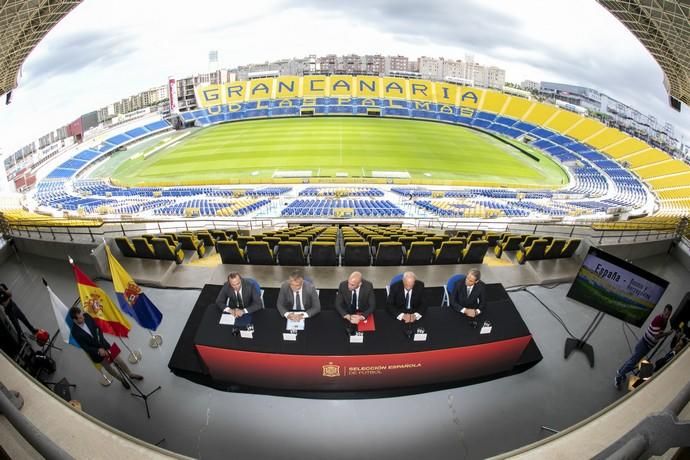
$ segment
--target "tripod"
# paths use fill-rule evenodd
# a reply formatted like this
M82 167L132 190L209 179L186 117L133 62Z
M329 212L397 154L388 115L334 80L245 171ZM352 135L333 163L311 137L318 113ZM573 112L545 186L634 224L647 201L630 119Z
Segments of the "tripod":
M113 358L111 361L114 366L118 371L121 377L123 382L127 382L133 390L130 395L140 398L144 401L145 406L147 415L147 418L151 419L150 411L148 403L148 398L157 391L161 389L160 385L153 390L148 393L143 393L139 388L124 370L120 366ZM111 357L110 352L108 352L109 357Z
M580 350L585 354L592 368L594 367L594 352L593 348L587 341L602 321L605 314L601 311L599 311L584 333L579 339L573 338L567 338L565 343L564 356L566 360L574 350Z

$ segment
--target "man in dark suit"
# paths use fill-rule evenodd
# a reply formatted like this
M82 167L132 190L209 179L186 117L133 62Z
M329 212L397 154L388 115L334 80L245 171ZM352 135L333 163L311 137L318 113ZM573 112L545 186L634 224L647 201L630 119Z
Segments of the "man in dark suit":
M73 321L71 332L72 337L76 340L80 347L84 350L94 363L99 364L112 376L120 381L125 388L129 389L130 385L117 370L113 369L112 362L125 374L131 379L136 380L144 380L141 375L132 373L123 360L118 356L111 361L109 352L111 345L105 339L102 331L88 313L84 313L80 308L75 306L69 310L69 314Z
M245 314L250 314L262 309L263 305L259 288L257 283L252 279L246 278L242 278L240 274L236 272L231 272L228 276L227 282L223 286L216 299L215 304L222 313L229 313L233 315L237 318L241 317Z
M321 309L319 297L314 284L304 279L304 274L300 271L295 271L290 274L289 279L281 285L277 299L276 306L281 315L292 321L300 321L303 319L313 317L319 313Z
M4 309L6 315L15 329L17 340L17 346L19 347L25 340L24 335L20 326L20 320L24 325L34 336L39 330L32 325L19 307L12 298L12 294L8 287L4 284L0 282L0 304Z
M364 320L375 310L375 302L374 289L372 283L364 279L359 271L352 272L347 280L340 283L335 302L335 307L339 314L348 322L355 325Z
M413 323L421 319L425 311L426 307L423 303L423 299L424 283L416 279L416 275L412 272L404 272L401 280L395 283L390 286L387 301L387 308L390 314L398 320L408 324Z
M450 302L451 307L456 311L470 318L475 318L486 310L485 297L485 284L480 280L481 274L479 270L475 268L470 270L464 280L458 281L454 287Z

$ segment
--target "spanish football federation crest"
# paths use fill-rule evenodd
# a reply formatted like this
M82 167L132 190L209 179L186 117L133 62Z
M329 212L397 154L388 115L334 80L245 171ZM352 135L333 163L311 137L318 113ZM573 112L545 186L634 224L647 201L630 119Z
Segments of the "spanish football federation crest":
M124 292L124 296L127 302L130 306L134 306L139 297L139 295L142 291L136 283L129 282Z
M336 365L331 362L327 364L322 366L323 372L323 376L331 378L340 376L340 366Z

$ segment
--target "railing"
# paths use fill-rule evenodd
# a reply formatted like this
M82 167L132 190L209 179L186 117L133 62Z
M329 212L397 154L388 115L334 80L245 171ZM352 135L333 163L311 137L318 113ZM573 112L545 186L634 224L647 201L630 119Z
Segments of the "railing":
M15 395L9 396L8 394L9 390L0 382L0 413L7 418L10 423L33 448L44 457L49 460L71 460L74 458L56 444L28 420L20 411L15 403L18 399Z
M621 222L613 228L594 228L601 223L583 224L571 224L536 221L523 221L517 222L498 219L443 219L430 217L420 218L386 219L293 219L262 217L260 218L220 218L161 220L131 220L111 221L93 225L52 225L53 221L46 219L45 223L34 221L23 223L0 221L0 227L5 235L27 238L67 242L96 243L105 238L183 231L192 231L204 229L235 229L248 231L285 227L294 223L308 223L342 225L375 224L397 223L409 228L434 229L445 231L462 230L479 230L528 234L548 235L560 238L577 238L589 241L593 244L625 244L674 239L680 237L688 229L681 223L674 225L666 224L654 226L648 224L637 224L633 222Z

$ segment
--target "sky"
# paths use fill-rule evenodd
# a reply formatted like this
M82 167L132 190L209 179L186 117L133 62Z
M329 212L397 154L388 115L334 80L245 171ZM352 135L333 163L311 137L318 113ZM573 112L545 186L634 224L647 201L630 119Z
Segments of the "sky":
M201 0L193 3L174 0L86 0L54 27L24 62L21 80L10 105L0 105L0 153L7 154L86 113L128 96L165 83L169 75L179 78L208 71L208 51L218 50L220 66L230 68L239 65L314 54L372 54L443 57L462 60L470 53L478 63L506 68L506 81L517 83L526 80L563 82L591 87L675 126L677 135L690 144L690 108L684 106L681 115L669 108L661 69L648 52L630 32L594 0L494 0L490 2L478 0L255 0L251 1Z

